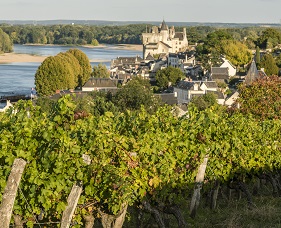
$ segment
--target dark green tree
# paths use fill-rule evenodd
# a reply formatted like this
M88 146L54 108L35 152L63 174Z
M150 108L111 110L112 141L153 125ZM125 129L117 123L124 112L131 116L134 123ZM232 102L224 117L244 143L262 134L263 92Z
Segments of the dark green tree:
M205 110L206 109L217 104L217 96L213 93L208 93L201 96L194 96L191 100L191 104L196 106L199 111Z
M57 56L62 58L62 62L63 60L66 66L67 65L72 70L74 78L68 78L69 80L68 84L70 88L74 88L78 86L79 81L79 77L81 74L82 70L80 65L79 62L75 56L68 52L62 53L64 52L62 52L57 55Z
M256 49L255 58L256 64L259 70L260 66L259 68L260 62L260 49L257 45Z
M8 35L0 28L0 53L5 53L12 52L13 48L13 45Z
M155 111L159 104L159 100L155 97L154 96L150 85L148 80L140 78L141 77L137 77L130 81L119 90L117 92L113 99L114 104L119 108L121 112L125 112L127 110L138 110L143 106L147 111L151 112Z
M94 46L98 46L99 45L99 41L98 43L97 39L92 39L91 45L92 44Z
M184 73L178 68L172 67L170 66L164 69L156 71L156 80L157 86L161 88L161 89L165 89L168 88L170 82L172 84L170 85L175 85L176 83L182 79L186 78L185 77Z
M267 28L267 29L263 31L262 35L259 37L258 42L258 46L265 49L266 48L272 48L276 46L276 45L281 43L281 34L278 30L271 28Z
M93 68L93 72L91 73L92 77L97 78L109 78L110 76L109 70L107 69L106 65L100 63L100 64L97 65L99 66L94 66Z
M79 76L78 82L78 86L80 86L80 87L84 85L90 77L91 76L92 68L89 60L86 54L80 50L78 49L71 49L67 51L67 52L72 54L78 61L81 67L81 73Z
M56 90L73 89L74 87L74 75L73 70L70 63L64 58L60 56L51 56L47 58L46 58L38 68L35 75L35 82L37 93L40 95L50 95L54 94Z
M261 68L264 68L265 72L268 76L273 75L278 75L278 72L279 70L276 64L275 60L271 54L265 54L262 58L260 64Z

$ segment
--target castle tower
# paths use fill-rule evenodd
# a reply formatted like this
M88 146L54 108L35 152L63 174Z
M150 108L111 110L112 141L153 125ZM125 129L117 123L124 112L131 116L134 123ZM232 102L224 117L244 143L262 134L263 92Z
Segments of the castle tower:
M169 37L169 29L167 25L163 19L161 26L160 27L160 32L162 36L162 40L163 42L167 42L167 41Z

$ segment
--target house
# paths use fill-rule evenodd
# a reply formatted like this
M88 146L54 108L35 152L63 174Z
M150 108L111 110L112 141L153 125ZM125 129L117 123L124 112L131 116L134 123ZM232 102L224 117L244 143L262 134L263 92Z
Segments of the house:
M224 96L218 89L217 85L215 81L180 81L174 88L174 92L176 95L178 99L177 99L179 104L189 103L194 96L201 96L208 93L212 93L216 94L218 103L220 104L224 104Z
M179 67L179 58L177 54L173 53L169 53L168 56L168 66L177 67L175 68Z
M137 57L118 57L115 59L111 60L111 68L113 68L117 66L123 66L123 67L125 66L131 69L133 68L136 69L138 68L143 60L140 56L135 56Z
M224 58L222 58L223 62L220 66L222 68L228 68L228 72L229 76L235 76L237 71L236 72L236 67L232 65L232 63L228 60Z
M232 95L225 100L225 105L229 107L232 107L236 100L238 99L239 95L238 91L235 91Z
M160 99L164 104L173 105L177 104L178 102L177 103L177 98L175 93L162 93L160 94L154 94L154 96Z
M170 29L167 25L164 20L163 21L159 27L155 26L152 27L150 32L148 32L142 33L143 49L143 58L145 59L149 54L152 55L164 53L166 54L171 53L176 53L184 51L188 46L188 43L186 33L186 27L185 29L184 27L182 32L176 32L174 27L173 25Z
M228 67L211 67L211 73L210 78L215 81L228 83L229 81L230 76L229 75L229 71Z
M85 84L82 88L82 92L97 91L103 91L107 92L108 91L117 90L117 88L118 80L116 80L108 78L90 78Z

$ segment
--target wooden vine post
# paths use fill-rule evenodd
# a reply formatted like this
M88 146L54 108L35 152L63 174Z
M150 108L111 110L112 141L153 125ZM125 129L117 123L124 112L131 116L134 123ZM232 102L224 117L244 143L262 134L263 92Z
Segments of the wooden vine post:
M200 199L200 193L204 179L206 167L207 167L208 157L208 155L206 155L202 163L199 167L198 172L196 176L195 186L194 188L194 192L191 201L190 211L190 215L193 219L196 215L196 212L199 205Z
M20 159L16 158L13 163L12 169L8 179L7 184L4 191L0 208L0 223L2 228L9 228L14 203L21 178L26 164L26 161L20 158Z
M68 205L67 206L63 213L62 217L61 228L66 228L70 227L71 221L76 207L79 199L82 192L82 183L75 183L72 188L67 200Z
M82 182L78 182L74 184L70 193L67 200L68 205L67 206L63 213L61 223L61 228L66 228L70 227L71 221L76 207L78 203L78 201L82 192ZM89 155L83 154L82 157L85 163L88 165L91 163L91 160Z

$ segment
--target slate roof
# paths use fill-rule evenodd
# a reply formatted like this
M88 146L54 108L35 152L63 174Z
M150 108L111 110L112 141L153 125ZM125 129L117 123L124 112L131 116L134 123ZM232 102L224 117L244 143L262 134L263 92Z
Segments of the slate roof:
M184 37L183 32L176 32L174 38L178 38L179 40L183 40Z
M257 79L260 78L260 75L258 71L254 60L252 60L252 62L246 76L245 77L245 84L248 85L250 84Z
M212 67L211 70L212 74L228 74L228 68L226 67Z
M218 79L224 79L228 80L229 78L228 68L227 67L223 68L219 67L212 67L211 70L211 76L213 80Z
M86 88L117 88L117 83L119 83L115 80L110 79L106 78L90 78L85 84L83 87Z
M162 102L166 104L171 105L177 104L177 97L175 97L174 93L164 93L160 94L155 94L155 97L159 97L162 101Z
M139 63L144 60L139 56L135 56L137 57L118 57L115 59L111 61L111 65L113 66L122 65L133 65L137 63Z
M178 58L178 55L174 53L169 53L168 57L174 58Z
M154 60L153 56L149 53L146 58L146 60Z
M217 83L214 81L204 81L206 82L202 82L202 85L204 83L205 84L207 88L218 88Z
M174 87L187 90L190 90L194 88L194 85L195 83L200 84L197 82L183 81L181 81ZM200 89L199 87L198 89Z

